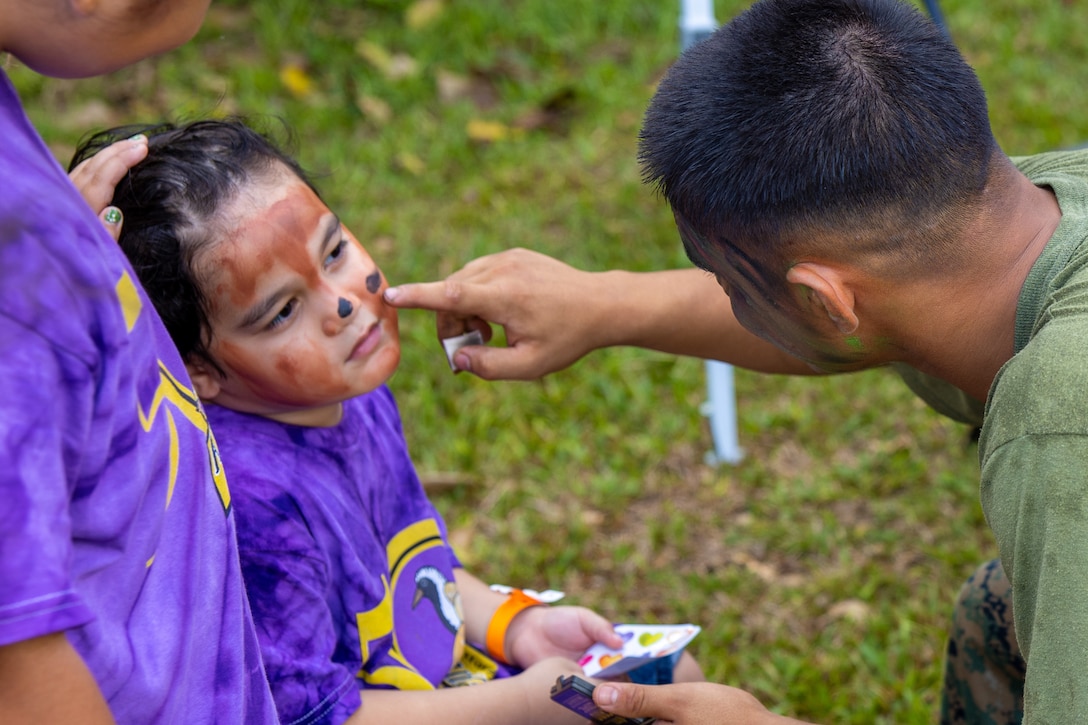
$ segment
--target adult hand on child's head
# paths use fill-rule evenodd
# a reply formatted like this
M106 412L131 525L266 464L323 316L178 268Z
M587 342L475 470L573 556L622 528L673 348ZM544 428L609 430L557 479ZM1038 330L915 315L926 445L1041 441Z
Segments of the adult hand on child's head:
M769 712L754 696L742 690L729 686L704 682L661 685L638 685L631 683L599 683L592 694L599 708L623 716L637 718L657 718L657 725L780 725L802 722Z
M546 658L558 656L576 660L593 644L599 642L613 648L621 647L623 642L610 621L589 609L576 606L534 606L523 610L511 621L506 633L506 652L515 664L525 667Z
M68 174L71 180L81 195L115 240L119 238L122 222L121 210L109 205L113 197L117 185L129 170L148 155L148 142L146 136L138 135L126 140L115 142L79 164Z
M485 379L534 379L569 366L590 351L602 345L600 336L605 330L592 315L600 309L590 298L600 291L593 274L576 269L545 255L523 249L513 249L474 260L444 281L401 285L387 290L384 296L391 305L402 308L421 308L436 311L439 338L453 337L474 329L480 331L486 341L492 337L491 323L501 325L505 330L507 347L475 346L462 347L456 354L455 361L460 369L468 370Z

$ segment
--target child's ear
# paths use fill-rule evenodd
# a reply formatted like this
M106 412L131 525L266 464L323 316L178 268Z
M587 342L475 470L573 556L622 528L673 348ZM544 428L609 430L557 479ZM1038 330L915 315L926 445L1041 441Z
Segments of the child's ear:
M802 262L791 267L787 273L787 282L807 288L810 292L809 296L822 310L842 334L853 334L859 326L859 320L855 310L855 303L853 291L836 268L815 262Z
M220 391L220 373L206 361L192 356L185 364L197 396L204 401L213 401Z

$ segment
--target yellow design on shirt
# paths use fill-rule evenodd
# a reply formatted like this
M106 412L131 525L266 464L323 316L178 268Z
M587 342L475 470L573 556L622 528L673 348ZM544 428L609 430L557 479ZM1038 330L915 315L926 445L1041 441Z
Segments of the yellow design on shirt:
M382 575L382 580L384 592L381 602L369 611L356 614L357 622L357 627L360 637L362 660L364 664L370 657L370 641L378 639L387 635L392 631L393 627L392 610L393 612L391 593L386 577Z
M424 519L405 528L393 537L387 545L387 557L392 578L390 588L395 591L400 574L404 569L404 565L421 552L434 547L444 545L437 522L433 519Z
M167 409L167 418L169 427L170 439L170 471L169 480L166 497L166 506L168 507L172 498L177 478L177 474L179 463L180 448L176 424L172 413Z
M127 331L131 332L142 309L142 303L136 287L128 273L124 271L115 288L125 321Z
M160 411L164 409L164 404L168 403L198 429L204 433L215 486L224 510L229 512L230 502L230 495L217 447L202 407L196 394L177 380L160 360L159 363L160 383L156 390L148 411L138 410L143 430L150 432ZM171 436L171 478L176 477L178 460L177 437ZM171 425L173 424L173 415L165 408Z
M160 412L165 410L168 444L168 481L164 507L169 507L177 482L181 459L180 442L176 417L173 411L177 411L199 431L203 432L214 485L224 511L229 514L231 500L218 449L203 409L195 392L184 385L173 375L162 360L156 360L159 382L147 410L138 401L137 411L143 431L149 433L155 425ZM143 308L143 302L138 287L127 271L122 271L114 288L127 333L132 333L138 321ZM150 567L155 558L153 554L145 564Z
M393 594L402 573L409 570L408 564L420 553L444 545L438 523L433 519L424 519L401 530L387 543L387 556L391 582L382 576L384 591L382 600L371 610L356 614L363 665L370 659L371 644L391 634L393 641L387 654L401 666L382 666L371 672L362 669L357 675L368 685L384 685L403 690L423 690L434 689L434 685L419 673L415 667L405 659L399 648L393 622ZM463 639L463 626L456 639L459 646L455 655L459 658Z

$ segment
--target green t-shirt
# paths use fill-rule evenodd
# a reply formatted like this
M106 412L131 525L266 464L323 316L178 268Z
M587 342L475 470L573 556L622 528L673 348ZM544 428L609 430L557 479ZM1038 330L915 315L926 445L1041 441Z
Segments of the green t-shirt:
M1088 717L1088 240L1088 151L1045 154L1018 160L1018 166L1037 185L1052 188L1062 209L1062 221L1028 275L1018 301L1014 357L1001 368L990 390L980 444L982 505L999 546L1003 565L1013 585L1014 616L1018 640L1028 664L1025 692L1025 723L1074 723Z
M1027 277L1018 301L1014 355L1000 370L988 394L979 446L982 507L998 544L1002 563L1013 587L1013 610L1017 639L1028 663L1025 690L1025 723L1065 725L1088 719L1088 149L1013 159L1035 185L1049 187L1056 193L1063 219ZM953 387L902 366L896 366L910 387L938 411L969 424L978 421L978 403Z

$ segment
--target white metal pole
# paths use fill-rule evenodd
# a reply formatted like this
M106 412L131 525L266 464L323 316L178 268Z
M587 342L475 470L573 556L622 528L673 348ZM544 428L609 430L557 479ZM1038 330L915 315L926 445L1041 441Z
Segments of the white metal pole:
M706 459L709 464L716 465L723 463L734 464L743 459L743 452L739 444L733 366L717 361L706 361L705 366L708 398L700 412L708 418L712 435L714 450L707 453ZM713 0L681 0L681 9L679 25L682 52L708 36L718 27L714 15Z
M709 35L716 29L717 25L714 15L713 0L681 0L680 32L681 36L681 51L685 50L695 43Z

